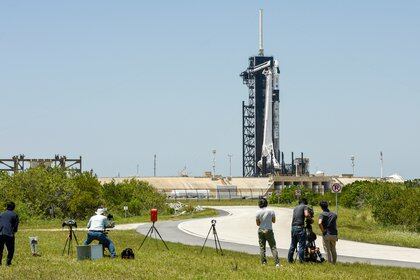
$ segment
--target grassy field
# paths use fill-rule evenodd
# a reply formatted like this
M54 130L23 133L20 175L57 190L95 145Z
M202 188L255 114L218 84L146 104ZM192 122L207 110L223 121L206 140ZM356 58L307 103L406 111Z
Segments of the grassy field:
M150 240L138 252L138 247L143 237L133 231L115 231L110 233L110 237L114 240L118 254L123 248L130 247L135 249L136 260L126 260L106 258L94 261L77 261L74 256L61 255L67 232L35 232L39 239L39 247L42 257L31 257L28 239L32 232L18 233L17 238L17 249L14 261L11 267L0 266L0 279L87 279L91 280L96 279L193 279L282 279L420 279L420 270L374 266L363 264L339 264L335 266L324 264L313 265L309 264L287 264L284 259L280 260L284 266L278 269L275 268L271 258L268 266L260 266L258 256L226 251L226 256L218 256L213 249L208 248L200 255L200 248L173 243L168 243L171 251L165 251L162 244L157 249L154 241ZM78 237L81 241L86 235L82 232L77 232Z

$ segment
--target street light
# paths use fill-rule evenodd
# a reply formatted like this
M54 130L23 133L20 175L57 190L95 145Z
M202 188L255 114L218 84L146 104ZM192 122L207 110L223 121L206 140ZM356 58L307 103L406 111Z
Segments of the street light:
M380 169L381 180L382 178L383 180L383 153L384 152L380 151L380 166L381 164Z
M215 178L216 173L215 169L216 171L216 150L214 149L212 150L213 156L213 167L212 165L213 169L213 178Z
M229 175L230 179L232 176L231 167L232 159L233 155L232 154L228 154L229 160Z

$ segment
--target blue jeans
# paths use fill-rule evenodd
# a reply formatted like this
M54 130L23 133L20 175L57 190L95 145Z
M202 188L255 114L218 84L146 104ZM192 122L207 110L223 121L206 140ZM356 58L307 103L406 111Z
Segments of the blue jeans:
M291 243L290 248L288 254L288 260L291 264L294 260L293 259L294 252L296 249L298 243L299 243L298 252L298 254L300 262L304 262L304 252L306 244L306 236L305 231L303 227L300 227L292 226L291 235Z
M111 257L115 257L116 255L115 251L115 247L111 239L109 239L107 235L102 232L92 231L88 231L87 238L84 242L84 245L88 245L94 240L98 240L100 244L101 244L105 247L103 248L108 248L109 251L111 255Z

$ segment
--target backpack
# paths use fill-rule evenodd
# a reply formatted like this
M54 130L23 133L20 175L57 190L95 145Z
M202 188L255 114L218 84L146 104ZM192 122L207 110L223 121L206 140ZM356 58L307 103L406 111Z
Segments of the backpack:
M131 248L128 248L124 249L121 253L121 258L124 259L134 259L135 257L133 250Z

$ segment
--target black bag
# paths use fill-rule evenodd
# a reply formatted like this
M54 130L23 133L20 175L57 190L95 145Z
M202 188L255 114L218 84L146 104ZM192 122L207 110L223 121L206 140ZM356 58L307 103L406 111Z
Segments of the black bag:
M121 258L124 259L134 259L135 257L133 250L131 248L128 248L124 249L121 253Z

